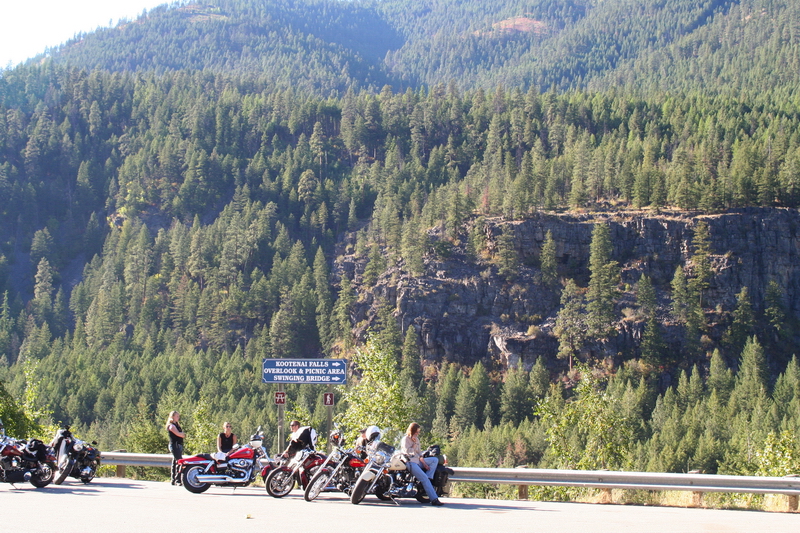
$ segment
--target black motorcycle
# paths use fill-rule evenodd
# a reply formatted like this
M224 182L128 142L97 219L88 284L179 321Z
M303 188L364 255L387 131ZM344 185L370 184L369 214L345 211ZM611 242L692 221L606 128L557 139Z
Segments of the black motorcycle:
M421 482L416 479L407 468L408 457L396 451L394 447L374 439L368 446L367 450L369 461L353 488L350 497L351 503L358 504L362 501L367 493L373 493L381 500L394 500L398 498L414 498L421 503L431 502ZM431 481L438 497L444 495L444 490L450 476L454 472L446 466L446 457L440 453L438 445L433 445L422 456L438 456L439 460L434 477Z
M52 481L55 470L55 459L50 448L38 439L22 440L14 439L5 435L2 420L0 420L0 482L17 483L27 481L37 488L45 487Z
M360 475L362 468L367 464L357 454L357 449L344 449L344 438L340 429L336 429L330 433L330 441L333 446L333 450L311 479L304 493L304 499L310 502L317 498L321 492L336 491L343 492L349 496L354 485Z
M56 452L56 458L57 471L54 482L57 486L62 484L68 476L78 479L85 484L89 483L95 476L100 463L100 452L95 447L97 442L88 443L75 438L70 431L71 427L67 426L58 430L51 444Z

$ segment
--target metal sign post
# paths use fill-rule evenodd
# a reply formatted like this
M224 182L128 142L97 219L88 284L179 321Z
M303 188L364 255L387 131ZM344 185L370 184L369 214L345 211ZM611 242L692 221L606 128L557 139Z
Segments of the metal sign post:
M286 396L283 383L278 383L278 391L275 395L275 400L278 406L278 437L279 447L281 450L284 445L284 418L285 400Z
M333 429L333 408L334 402L333 385L329 384L328 387L328 392L324 393L323 398L323 403L327 408L327 417L328 435L330 435ZM330 454L332 450L332 444L328 438L328 454Z

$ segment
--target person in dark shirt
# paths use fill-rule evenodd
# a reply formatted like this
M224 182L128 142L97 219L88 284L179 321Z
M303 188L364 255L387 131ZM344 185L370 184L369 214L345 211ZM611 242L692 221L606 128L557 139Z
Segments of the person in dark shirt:
M171 465L171 484L176 485L181 483L177 461L182 458L184 439L186 435L182 430L179 422L180 416L177 411L171 411L165 425L169 438L169 450L173 457Z
M292 430L291 439L289 445L283 453L282 457L289 457L297 452L306 448L314 449L316 440L316 431L309 426L301 426L299 421L293 420L290 424L290 429Z
M232 425L228 422L223 422L223 432L219 433L217 440L217 448L219 452L226 454L232 450L238 441L236 434L232 433Z

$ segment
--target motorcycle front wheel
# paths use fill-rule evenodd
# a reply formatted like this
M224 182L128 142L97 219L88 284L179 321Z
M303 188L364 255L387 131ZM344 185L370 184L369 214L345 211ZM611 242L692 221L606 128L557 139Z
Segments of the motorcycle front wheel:
M203 467L199 465L195 465L184 470L182 474L182 484L190 492L199 494L207 491L210 487L209 483L200 482L197 478L203 471Z
M36 474L31 477L30 482L35 488L42 488L50 484L53 479L57 467L54 462L41 463L37 474Z
M266 489L270 495L276 498L280 498L289 494L294 487L295 482L293 473L288 467L280 467L270 472L265 481Z
M74 466L75 460L67 455L59 458L57 470L57 474L54 480L54 484L59 485L64 482L71 472Z
M363 500L366 493L370 484L370 481L360 478L356 483L352 491L350 498L351 503L355 504L359 504Z
M330 481L332 472L329 468L324 468L315 473L305 490L304 495L304 499L309 502L312 501L326 488Z

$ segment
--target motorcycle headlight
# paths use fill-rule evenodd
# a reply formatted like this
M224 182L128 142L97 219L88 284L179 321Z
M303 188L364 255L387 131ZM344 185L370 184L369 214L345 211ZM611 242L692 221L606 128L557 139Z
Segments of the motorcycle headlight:
M74 444L73 448L74 450L79 452L83 450L84 448L84 443L80 441L78 441Z

